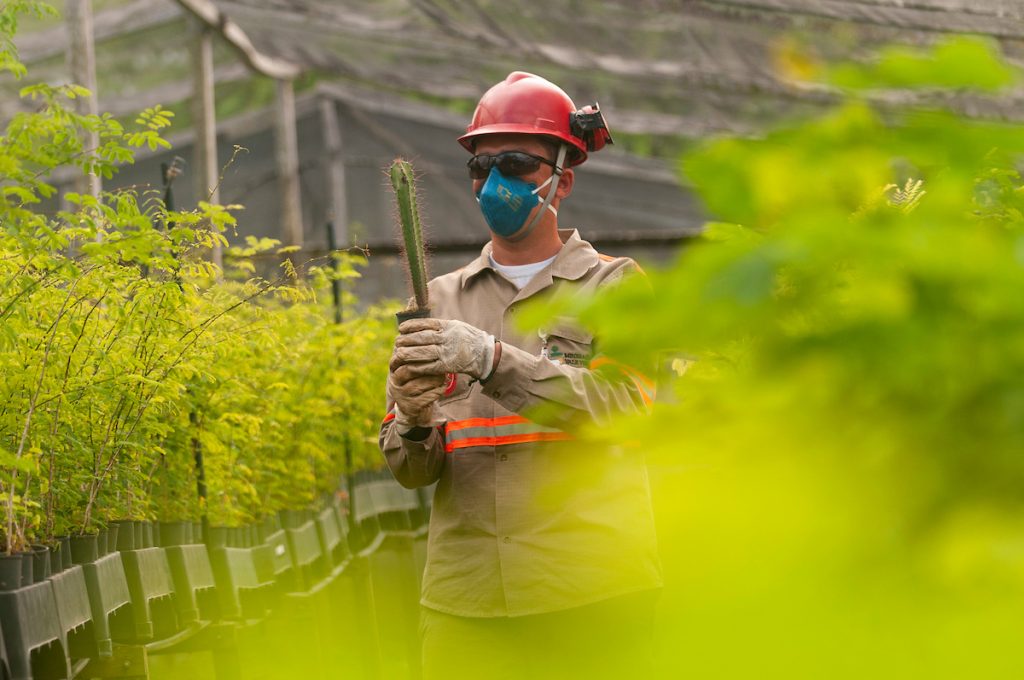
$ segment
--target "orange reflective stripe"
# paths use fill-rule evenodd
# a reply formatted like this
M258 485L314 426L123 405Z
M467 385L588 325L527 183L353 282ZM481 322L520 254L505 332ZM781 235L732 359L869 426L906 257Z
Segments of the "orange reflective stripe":
M447 422L447 429L450 431L455 431L471 427L497 427L507 425L522 424L532 422L527 419L518 415L511 415L494 418L473 418Z
M446 443L445 450L449 453L457 449L479 446L494 446L543 441L559 441L572 440L572 436L563 432L535 432L521 434L494 436L486 436L469 438L457 440Z
M554 441L572 439L571 435L554 428L541 425L515 414L493 418L472 418L446 422L445 435L445 450L449 452L459 449L482 446L499 446L529 442Z
M651 405L656 395L656 387L653 381L635 369L607 357L601 357L594 358L588 366L592 370L605 366L611 366L617 369L628 377L636 386L645 405Z
M395 413L393 412L389 412L385 417L382 422L382 425L386 424L395 418Z

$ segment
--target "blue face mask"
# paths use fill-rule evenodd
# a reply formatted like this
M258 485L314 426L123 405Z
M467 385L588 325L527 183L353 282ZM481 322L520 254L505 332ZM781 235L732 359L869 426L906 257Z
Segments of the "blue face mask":
M553 181L554 174L539 186L534 183L529 183L517 178L504 176L497 167L492 167L489 176L477 195L482 213L490 228L493 232L505 238L511 238L522 229L534 205L545 202L536 194ZM557 215L555 208L549 204L547 208Z

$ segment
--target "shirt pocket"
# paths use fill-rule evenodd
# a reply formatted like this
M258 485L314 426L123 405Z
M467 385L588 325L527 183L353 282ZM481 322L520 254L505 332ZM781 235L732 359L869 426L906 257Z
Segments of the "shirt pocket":
M546 330L541 330L541 338L542 342L541 355L552 362L579 367L587 367L594 355L594 335L581 327L571 319L556 318L555 322Z

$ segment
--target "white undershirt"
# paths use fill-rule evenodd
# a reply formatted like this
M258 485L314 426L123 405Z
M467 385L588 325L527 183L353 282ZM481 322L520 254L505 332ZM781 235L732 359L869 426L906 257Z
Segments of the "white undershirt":
M558 255L539 262L522 265L505 265L498 263L494 260L493 256L489 256L491 265L493 267L512 282L518 289L522 289L533 279L535 275L541 271L553 262Z

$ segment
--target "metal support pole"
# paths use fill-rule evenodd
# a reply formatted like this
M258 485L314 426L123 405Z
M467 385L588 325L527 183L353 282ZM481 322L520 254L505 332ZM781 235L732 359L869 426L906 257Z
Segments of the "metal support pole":
M330 211L328 219L333 225L334 245L328 246L332 249L349 246L346 182L342 140L335 101L324 96L320 101L321 126L326 154L325 155L327 185L326 187Z
M303 247L303 230L298 169L299 165L297 139L295 101L292 80L277 80L277 94L275 110L275 152L281 200L281 220L282 240L286 245Z
M334 319L336 324L341 324L343 321L343 293L342 280L335 278L331 280L334 309ZM336 234L334 226L332 222L328 221L326 225L328 249L331 253L337 251L338 247L336 240Z
M193 63L193 117L195 128L195 151L194 156L196 201L205 200L212 204L220 204L216 129L214 71L213 60L213 30L199 21L193 18L194 42L192 51ZM219 268L223 264L220 244L215 244L212 253L212 260Z
M80 97L75 100L76 111L83 115L98 115L98 95L96 75L92 9L91 0L66 0L65 12L69 37L68 54L68 62L72 82L88 89L91 93L91 97ZM98 200L102 188L101 179L96 173L90 173L87 178L79 181L79 193L87 193ZM85 144L87 149L91 151L99 147L99 135L90 131L86 136Z

